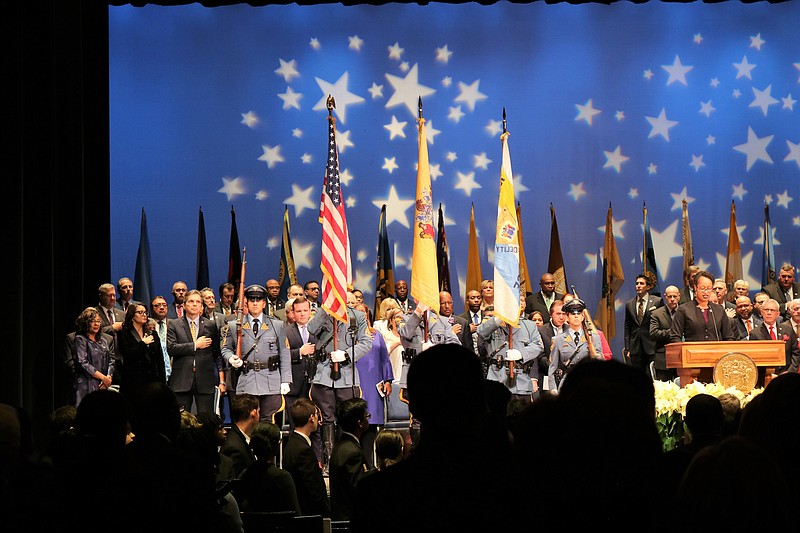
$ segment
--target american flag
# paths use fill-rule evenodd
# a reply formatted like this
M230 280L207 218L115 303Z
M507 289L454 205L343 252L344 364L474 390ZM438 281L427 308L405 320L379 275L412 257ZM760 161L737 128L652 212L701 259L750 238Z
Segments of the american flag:
M352 270L350 256L349 239L343 194L341 187L336 139L335 118L330 114L328 118L329 125L327 162L320 208L319 220L322 225L322 243L321 268L323 276L321 285L322 295L322 306L329 314L344 322L347 322L346 303L347 288L352 285ZM333 106L331 97L328 104Z

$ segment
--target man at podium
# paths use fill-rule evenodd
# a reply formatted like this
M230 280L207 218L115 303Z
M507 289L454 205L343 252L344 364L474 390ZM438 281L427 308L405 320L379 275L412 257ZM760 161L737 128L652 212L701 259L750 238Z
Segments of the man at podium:
M696 341L731 341L736 340L731 321L721 305L709 301L715 277L706 271L700 271L694 276L695 288L694 299L679 305L674 315L670 334L671 342Z

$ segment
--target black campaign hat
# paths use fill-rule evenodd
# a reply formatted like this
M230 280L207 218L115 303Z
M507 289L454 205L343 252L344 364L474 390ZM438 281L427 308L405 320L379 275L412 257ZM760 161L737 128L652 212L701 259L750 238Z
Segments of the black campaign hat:
M246 298L250 299L259 298L264 299L267 297L267 293L266 289L262 286L258 284L252 284L245 289L244 294Z

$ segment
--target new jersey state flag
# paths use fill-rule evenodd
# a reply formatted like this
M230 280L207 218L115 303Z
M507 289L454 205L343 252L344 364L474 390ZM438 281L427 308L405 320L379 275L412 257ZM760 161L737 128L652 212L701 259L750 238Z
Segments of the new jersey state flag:
M494 315L513 327L518 327L520 304L519 251L519 227L516 213L511 164L508 146L508 132L501 134L502 157L495 243L494 278Z

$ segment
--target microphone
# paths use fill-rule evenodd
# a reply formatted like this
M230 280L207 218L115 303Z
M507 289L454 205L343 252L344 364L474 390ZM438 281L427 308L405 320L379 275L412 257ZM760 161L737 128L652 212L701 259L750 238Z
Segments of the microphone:
M351 332L357 332L358 328L355 316L350 316L350 318L348 330Z
M711 315L713 323L714 321L714 326L716 335L716 339L717 341L721 340L713 311L713 306L711 302L709 302L709 308Z
M451 326L455 324L455 320L453 315L452 314L448 317L448 321Z

